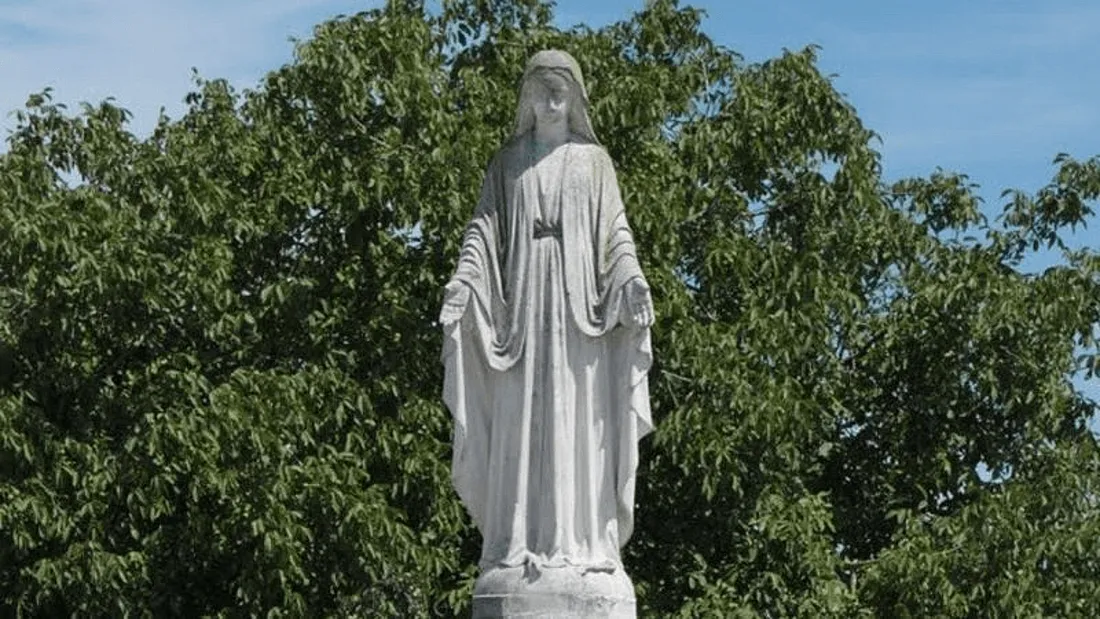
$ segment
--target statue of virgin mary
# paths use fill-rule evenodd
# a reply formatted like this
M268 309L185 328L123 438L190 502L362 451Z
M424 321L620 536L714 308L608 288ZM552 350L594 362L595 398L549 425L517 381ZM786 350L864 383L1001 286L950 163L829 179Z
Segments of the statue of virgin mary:
M576 616L634 616L633 590L623 570L619 551L633 530L638 440L652 430L647 375L651 362L649 327L654 319L649 287L641 271L610 156L597 140L588 115L588 100L580 68L568 53L551 49L532 56L524 72L514 135L491 160L471 222L466 230L457 268L447 287L440 319L444 331L445 401L454 419L453 484L482 536L481 577L475 589L474 616L508 616L541 608L556 616L573 616L560 609L587 607L576 596L602 597L604 612Z

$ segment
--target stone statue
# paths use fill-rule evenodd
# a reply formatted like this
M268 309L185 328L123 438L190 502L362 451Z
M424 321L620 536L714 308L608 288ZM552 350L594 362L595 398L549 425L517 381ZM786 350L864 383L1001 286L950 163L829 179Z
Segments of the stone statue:
M611 159L597 140L588 115L588 99L579 65L568 53L549 49L531 57L523 77L515 133L490 162L475 213L466 231L456 272L447 286L440 321L444 328L445 401L454 418L453 484L484 538L473 616L635 617L634 589L623 568L619 552L632 533L638 440L652 430L647 375L652 360L649 331L654 316L648 284L641 272Z

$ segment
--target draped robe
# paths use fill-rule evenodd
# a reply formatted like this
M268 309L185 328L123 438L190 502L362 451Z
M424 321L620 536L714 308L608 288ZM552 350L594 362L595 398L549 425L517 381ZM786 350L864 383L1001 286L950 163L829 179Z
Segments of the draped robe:
M454 419L452 477L457 492L483 536L481 568L534 564L539 567L573 566L610 571L621 567L620 548L631 535L638 440L652 429L646 376L652 360L649 330L618 324L628 281L642 277L611 159L600 145L574 141L561 146L563 156L535 162L531 133L513 139L490 162L475 213L465 233L458 266L450 285L468 285L471 295L461 319L445 326L443 358L445 369L444 400ZM560 183L540 191L539 177L552 178L544 167L561 164Z

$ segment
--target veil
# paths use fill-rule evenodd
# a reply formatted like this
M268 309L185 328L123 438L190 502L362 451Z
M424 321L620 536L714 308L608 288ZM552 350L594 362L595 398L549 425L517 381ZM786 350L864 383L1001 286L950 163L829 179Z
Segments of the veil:
M553 71L567 77L573 93L572 103L569 107L569 128L573 133L594 144L599 144L588 114L589 102L584 84L582 72L576 60L567 52L559 50L544 50L535 54L528 62L524 72L516 117L516 125L513 137L519 137L533 130L535 125L535 117L531 98L535 92L534 85L538 73L542 71Z

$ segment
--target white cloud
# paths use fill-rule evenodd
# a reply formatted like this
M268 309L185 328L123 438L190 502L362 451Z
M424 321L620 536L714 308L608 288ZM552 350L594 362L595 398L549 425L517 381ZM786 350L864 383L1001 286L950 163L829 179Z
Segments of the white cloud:
M0 4L0 108L5 114L22 106L28 94L52 85L56 100L71 105L81 101L97 102L111 95L134 114L134 129L142 134L151 128L162 105L174 117L183 109L182 98L192 88L191 67L207 78L225 77L238 88L252 86L266 72L290 60L293 51L288 37L307 38L313 25L336 14L363 10L365 3L346 0L235 0L227 3L214 0L169 1L129 0L25 0ZM5 116L0 127L10 129L13 121Z

